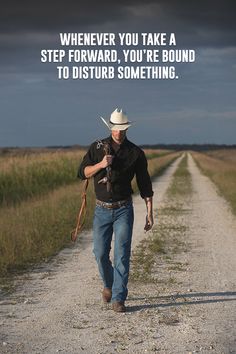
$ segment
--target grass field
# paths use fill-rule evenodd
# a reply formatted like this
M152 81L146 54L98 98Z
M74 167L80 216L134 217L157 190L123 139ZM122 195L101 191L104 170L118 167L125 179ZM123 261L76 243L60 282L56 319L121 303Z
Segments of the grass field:
M84 153L83 151L80 150L74 151L49 152L36 154L32 154L9 157L0 157L0 205L9 205L19 203L26 199L44 194L62 185L65 185L76 181L76 171Z
M171 153L173 152L170 150L166 150L162 149L164 150L152 149L144 149L145 154L148 160L149 158L149 160L157 157L162 157Z
M82 183L76 177L78 166L84 152L80 151L66 152L62 151L57 153L36 154L25 157L15 157L8 160L5 156L0 162L3 167L1 177L2 202L0 209L0 274L5 274L13 270L21 268L48 258L70 243L70 232L75 226L77 214L81 204L81 193ZM177 157L179 153L164 153L156 152L159 157L155 157L152 151L152 157L149 161L149 170L152 177L159 174ZM88 207L85 228L91 227L94 204L93 184L91 180L87 195ZM134 191L138 191L135 180L133 184ZM9 185L5 186L9 176Z
M226 149L224 150L218 150L202 153L198 153L194 152L192 154L196 162L204 174L210 177L213 182L215 183L218 188L220 194L224 196L229 203L231 207L234 214L236 214L236 149Z
M218 159L228 162L236 163L236 149L221 149L219 150L215 150L206 152L207 156L209 156Z

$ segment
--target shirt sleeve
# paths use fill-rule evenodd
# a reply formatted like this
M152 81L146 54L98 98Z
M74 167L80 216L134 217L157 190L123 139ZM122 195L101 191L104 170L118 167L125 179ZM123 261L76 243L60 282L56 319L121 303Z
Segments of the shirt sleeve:
M141 149L136 165L136 172L135 170L136 176L137 184L142 198L151 197L153 196L152 184L150 176L148 172L148 165L146 157L143 151Z
M93 165L97 163L97 161L95 161L94 154L94 144L92 144L87 152L83 158L83 159L78 169L78 172L77 177L83 179L81 180L85 180L86 178L84 171L85 167Z

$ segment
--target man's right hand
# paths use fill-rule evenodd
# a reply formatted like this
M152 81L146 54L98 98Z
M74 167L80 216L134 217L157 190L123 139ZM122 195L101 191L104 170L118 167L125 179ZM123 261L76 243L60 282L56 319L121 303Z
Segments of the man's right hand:
M105 168L110 165L112 164L113 156L111 155L105 155L102 160L101 159L100 166L101 168Z

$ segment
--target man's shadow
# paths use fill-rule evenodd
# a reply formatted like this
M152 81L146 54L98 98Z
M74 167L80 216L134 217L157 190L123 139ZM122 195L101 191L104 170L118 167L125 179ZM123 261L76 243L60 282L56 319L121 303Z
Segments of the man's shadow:
M158 308L177 307L179 306L204 304L217 303L231 301L236 301L236 291L228 291L226 292L217 292L205 293L201 292L197 293L175 294L171 295L150 297L132 297L128 299L128 302L137 301L144 301L145 303L140 305L128 306L128 311L133 312L145 309Z

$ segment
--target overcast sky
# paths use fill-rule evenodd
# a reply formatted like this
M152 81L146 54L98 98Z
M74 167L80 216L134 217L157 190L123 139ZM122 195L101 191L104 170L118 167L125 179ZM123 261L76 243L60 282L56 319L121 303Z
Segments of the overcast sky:
M92 141L110 134L98 116L108 117L116 107L121 107L126 111L130 120L135 122L128 132L129 138L138 144L171 143L197 143L236 144L236 126L236 23L235 19L236 7L234 0L217 1L205 0L110 1L112 0L61 1L4 0L1 5L0 23L0 146L38 146L82 144L87 145ZM177 48L196 50L196 62L178 65L179 80L58 80L55 64L42 64L40 60L40 49L60 49L59 32L110 32L114 33L127 32L176 33Z

